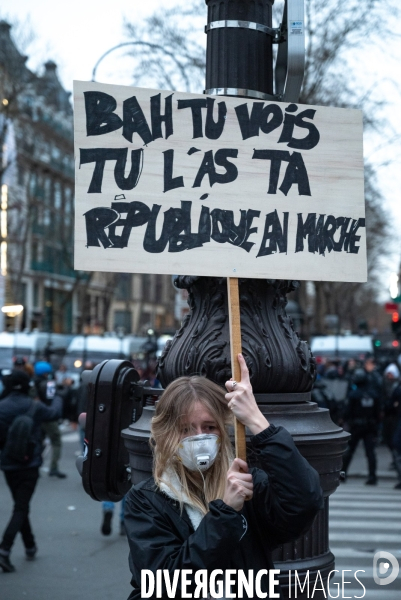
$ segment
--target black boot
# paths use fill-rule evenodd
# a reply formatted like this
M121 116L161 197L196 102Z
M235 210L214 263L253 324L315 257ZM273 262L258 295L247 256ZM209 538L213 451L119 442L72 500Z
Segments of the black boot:
M0 566L3 570L3 572L14 572L15 568L10 561L9 556L4 554L0 553Z
M34 547L29 548L25 548L26 559L31 561L35 559L35 556L38 550L36 545L32 546Z
M111 524L113 515L112 511L109 510L104 512L103 521L101 529L101 533L106 536L110 535L112 530Z

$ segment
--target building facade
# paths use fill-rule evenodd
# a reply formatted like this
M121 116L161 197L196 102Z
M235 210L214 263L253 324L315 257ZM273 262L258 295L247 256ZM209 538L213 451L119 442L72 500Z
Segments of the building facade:
M24 308L19 319L18 328L63 333L99 333L116 330L126 333L142 333L151 328L158 331L173 330L177 325L174 315L174 303L175 293L170 276L105 273L74 271L73 259L74 219L74 173L73 114L70 96L58 80L56 63L47 61L40 76L26 68L26 57L20 53L12 37L11 26L2 20L0 26L0 180L1 189L0 239L0 306L20 305ZM15 329L15 317L4 316L1 329Z

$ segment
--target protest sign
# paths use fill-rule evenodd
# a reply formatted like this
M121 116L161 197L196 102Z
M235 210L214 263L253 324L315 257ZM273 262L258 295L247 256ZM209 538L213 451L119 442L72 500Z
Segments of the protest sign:
M75 269L146 273L177 273L208 276L349 281L366 281L366 238L364 202L362 135L362 113L357 110L249 100L236 97L217 97L86 82L74 82L76 187Z

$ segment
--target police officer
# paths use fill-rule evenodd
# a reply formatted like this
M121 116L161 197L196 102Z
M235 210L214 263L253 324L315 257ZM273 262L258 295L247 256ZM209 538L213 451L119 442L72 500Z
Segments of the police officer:
M366 456L368 462L369 476L365 485L377 485L376 466L376 454L375 449L380 418L380 399L378 387L371 381L367 372L361 368L357 368L354 373L352 386L348 394L348 403L345 411L344 420L348 424L351 434L351 438L343 460L343 469L346 473L355 451L361 439L363 440Z

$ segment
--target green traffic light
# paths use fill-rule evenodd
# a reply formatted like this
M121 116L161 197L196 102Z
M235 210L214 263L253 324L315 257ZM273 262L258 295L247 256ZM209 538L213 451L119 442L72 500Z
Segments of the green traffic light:
M381 342L380 340L376 340L374 343L374 344L376 347L380 347L381 346Z

